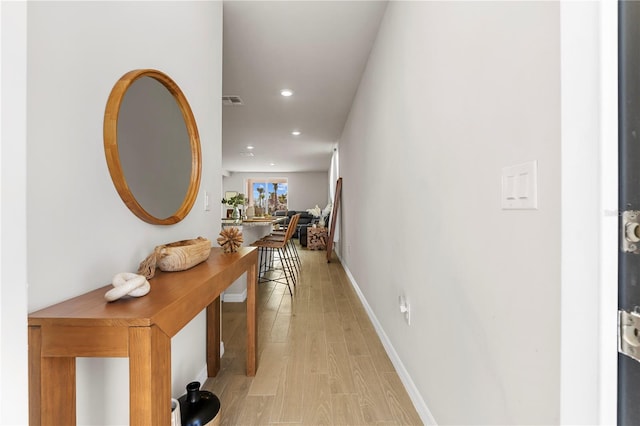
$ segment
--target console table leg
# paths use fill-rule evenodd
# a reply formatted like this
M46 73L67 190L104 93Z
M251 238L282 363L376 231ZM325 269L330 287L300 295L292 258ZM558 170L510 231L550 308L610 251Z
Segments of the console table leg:
M63 357L57 358L47 357L42 359L42 389L41 400L43 416L42 421L43 426L50 425L76 425L76 359L72 357Z
M29 426L41 426L41 349L42 345L41 328L38 326L30 326L28 329L28 343L29 381Z
M50 425L76 425L76 363L74 357L45 357L41 359L41 408L42 412L41 423L43 426Z
M215 377L221 368L220 359L221 326L220 319L221 315L220 302L220 297L218 296L211 304L207 306L206 311L207 334L206 338L207 356L207 369L208 377Z
M255 263L247 270L247 376L255 376L257 368L257 299L257 266Z
M130 426L167 425L171 424L171 339L156 326L149 327L129 327L130 417Z
M76 425L76 405L75 388L76 384L75 357L42 357L42 336L40 327L29 327L28 336L29 349L28 353L29 361L29 422L30 426L51 425Z

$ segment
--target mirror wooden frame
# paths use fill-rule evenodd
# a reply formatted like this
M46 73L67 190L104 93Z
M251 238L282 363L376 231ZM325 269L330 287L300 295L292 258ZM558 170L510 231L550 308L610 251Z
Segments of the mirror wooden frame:
M115 84L109 96L105 110L103 131L105 155L110 175L118 193L125 204L138 218L150 224L167 225L175 224L184 219L194 205L199 188L201 176L201 149L199 136L194 116L187 100L177 84L168 76L160 71L152 69L138 69L126 73ZM128 186L122 167L119 154L117 132L120 107L127 90L138 79L145 76L150 77L161 83L173 96L180 108L186 127L190 141L191 155L191 171L189 187L181 205L172 215L166 218L159 218L152 215L138 202Z

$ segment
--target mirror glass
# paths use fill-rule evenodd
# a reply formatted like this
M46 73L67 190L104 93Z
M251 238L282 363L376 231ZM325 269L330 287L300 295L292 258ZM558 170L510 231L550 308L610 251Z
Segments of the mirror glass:
M126 74L118 82L112 91L105 114L105 151L112 179L122 199L132 212L146 222L158 224L170 224L178 222L190 211L197 194L200 176L200 145L194 119L186 99L178 87L168 76L153 70L137 70Z
M148 77L142 77L134 82L126 92L120 107L117 131L120 162L129 187L136 200L152 215L159 218L170 217L180 206L189 186L191 167L191 152L188 134L179 106L169 91L155 79Z

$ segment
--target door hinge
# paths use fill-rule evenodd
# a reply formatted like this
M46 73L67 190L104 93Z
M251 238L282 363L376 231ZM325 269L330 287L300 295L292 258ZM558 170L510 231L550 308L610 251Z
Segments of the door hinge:
M630 210L622 212L621 231L622 235L621 242L621 250L625 253L629 253L640 254L640 211Z
M640 361L640 313L636 312L629 312L622 310L618 310L618 352L638 361Z

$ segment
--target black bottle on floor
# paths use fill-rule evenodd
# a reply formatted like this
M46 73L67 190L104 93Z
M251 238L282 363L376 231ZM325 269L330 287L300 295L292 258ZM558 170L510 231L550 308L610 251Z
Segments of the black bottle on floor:
M190 383L186 386L187 393L179 398L181 417L181 422L182 426L203 426L217 424L219 419L218 416L221 406L220 402L217 396L210 392L205 390L200 390L200 382L195 381Z

